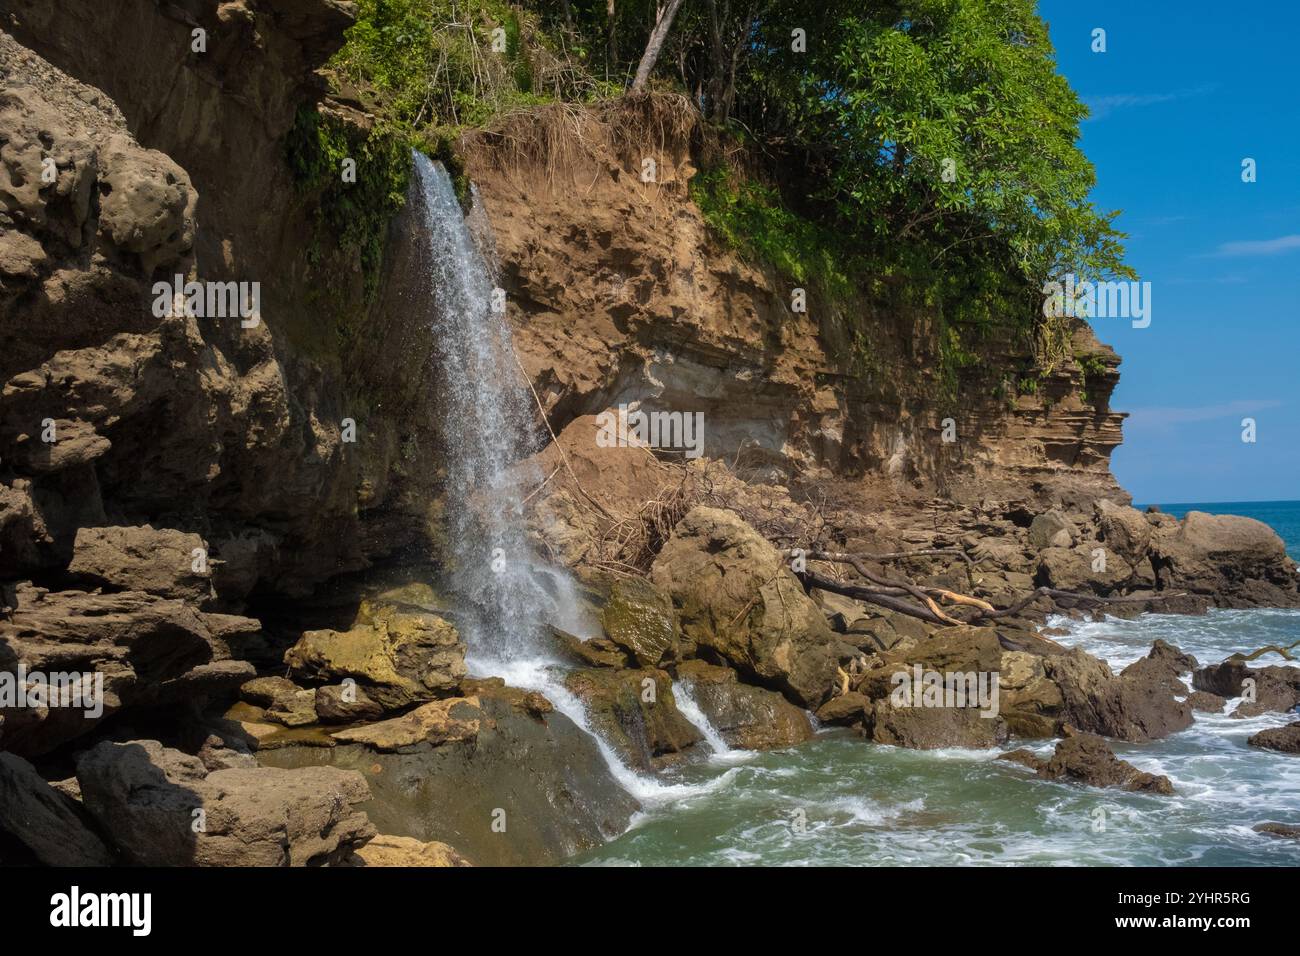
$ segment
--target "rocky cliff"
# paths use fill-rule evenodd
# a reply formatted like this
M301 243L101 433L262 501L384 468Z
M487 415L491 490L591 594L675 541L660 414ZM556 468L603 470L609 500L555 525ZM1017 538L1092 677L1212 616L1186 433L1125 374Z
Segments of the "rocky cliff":
M937 372L940 346L933 314L885 314L865 301L849 305L811 297L806 311L792 309L793 282L770 267L745 262L716 239L688 194L700 129L688 103L665 98L618 103L584 112L555 106L512 118L499 130L473 137L467 146L469 176L476 182L493 229L518 350L558 431L576 417L639 401L648 409L699 411L705 416L705 455L736 463L744 474L784 480L802 474L866 476L934 489L966 484L995 485L1050 497L1054 486L1086 488L1093 495L1127 499L1108 472L1109 455L1120 442L1123 415L1108 408L1120 359L1079 321L1065 362L1046 374L1031 394L1018 394L1017 376L1034 368L1029 352L993 341L952 392L944 391ZM645 160L654 161L654 181L642 181ZM954 426L945 442L945 418Z
M450 831L423 824L476 781L505 779L522 752L541 763L527 805L572 816L538 835L527 859L557 859L620 830L636 807L602 770L595 745L544 699L465 677L465 645L432 592L365 602L352 572L439 557L440 425L426 304L433 291L406 211L388 223L382 266L375 274L323 229L286 156L299 116L318 110L362 129L374 119L327 92L316 71L339 45L355 11L341 0L120 0L110 18L94 0L0 0L0 672L101 674L103 711L0 705L1 779L50 827L21 842L40 860L60 859L57 832L75 832L84 860L237 863L242 837L256 862L350 863L375 830L353 807L365 800L404 853L448 859L440 848L398 841L462 837L492 806L465 808ZM946 553L906 566L924 584L1003 603L1037 586L1126 596L1136 608L1174 588L1190 592L1181 608L1300 602L1284 548L1268 528L1201 515L1182 521L1134 512L1107 468L1124 416L1108 408L1120 360L1080 322L1061 362L1045 370L1020 343L989 339L953 382L943 380L936 317L811 296L799 311L787 277L724 246L690 197L700 128L681 100L653 96L525 111L459 142L477 237L492 247L521 366L542 410L535 427L543 484L528 493L534 535L556 562L575 566L606 608L602 639L556 638L581 666L570 684L630 763L657 769L700 741L677 711L649 713L635 699L646 674L671 702L671 678L695 680L704 706L732 739L770 747L804 740L812 708L881 742L951 741L961 728L910 727L882 709L862 673L840 688L840 669L870 652L905 654L932 634L911 617L877 614L795 578L778 546L878 552L935 547ZM1020 730L1051 734L1066 720L1131 740L1188 718L1171 699L1134 719L1142 689L1080 659L1066 666L1031 632L1040 604L976 635L940 639L1025 679ZM600 446L593 415L637 402L647 410L703 413L702 460ZM180 829L157 848L147 838L153 804L182 809L226 800L227 828L196 844ZM258 283L257 308L212 314L210 302L155 291L176 278L226 290ZM628 573L649 575L648 595L619 595ZM432 774L440 781L413 799L406 784ZM318 726L379 719L378 725L327 732ZM1081 681L1109 702L1093 714ZM634 628L619 623L619 601L633 606ZM103 827L130 837L106 850ZM1098 546L1119 559L1096 571ZM370 767L392 775L367 789Z

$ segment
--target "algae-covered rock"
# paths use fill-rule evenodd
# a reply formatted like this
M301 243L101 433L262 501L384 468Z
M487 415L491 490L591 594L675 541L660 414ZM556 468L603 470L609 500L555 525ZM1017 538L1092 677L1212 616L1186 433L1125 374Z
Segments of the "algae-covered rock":
M550 865L621 834L640 805L616 782L595 740L536 693L505 687L497 680L463 681L462 690L478 699L478 731L471 736L446 740L428 739L395 752L384 752L366 744L340 742L333 748L286 747L258 755L263 764L282 767L328 765L362 772L373 797L366 807L367 815L381 832L425 842L436 841L452 846L475 865Z
M394 605L363 605L356 624L348 631L322 630L308 631L285 654L285 661L296 674L310 679L336 681L352 677L373 701L389 711L451 694L466 672L464 662L466 648L453 625L435 614L401 609Z
M612 586L609 598L601 613L601 619L607 637L615 645L631 655L639 666L654 667L676 656L677 642L677 627L671 597L646 580L637 578L618 579Z

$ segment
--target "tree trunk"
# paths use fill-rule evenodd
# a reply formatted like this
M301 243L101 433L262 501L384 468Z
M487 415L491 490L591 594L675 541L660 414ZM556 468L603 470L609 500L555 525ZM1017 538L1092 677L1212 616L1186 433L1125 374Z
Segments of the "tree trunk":
M607 38L607 74L606 79L608 80L611 72L617 68L617 47L615 27L615 0L607 0L607 23L606 28Z
M667 7L660 7L654 28L651 33L639 65L631 88L634 93L643 89L656 62L675 16L684 0L669 0Z

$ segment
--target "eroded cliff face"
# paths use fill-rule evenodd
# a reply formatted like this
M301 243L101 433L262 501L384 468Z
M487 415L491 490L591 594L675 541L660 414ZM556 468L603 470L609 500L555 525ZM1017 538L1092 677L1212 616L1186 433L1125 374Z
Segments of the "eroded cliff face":
M127 0L107 16L101 4L76 0L58 4L5 0L2 21L30 50L4 39L5 272L1 305L5 399L0 434L7 499L2 561L8 574L59 573L72 556L76 529L88 525L160 525L200 534L212 554L219 600L234 608L253 590L302 594L321 581L423 540L422 495L407 486L435 472L428 449L410 434L424 428L419 312L389 294L367 302L356 263L331 263L331 308L351 312L376 332L344 351L324 333L318 270L307 253L316 237L309 196L299 196L285 160L285 139L298 108L323 92L314 70L337 48L355 10L336 0L158 3ZM152 283L177 277L207 283L258 283L261 321L155 313ZM47 418L55 423L55 444L40 438ZM348 420L355 422L357 442L345 441Z
M1109 474L1109 455L1121 440L1122 415L1108 409L1120 359L1079 321L1067 357L1032 394L1016 394L1017 373L1038 372L1025 348L989 342L952 395L939 381L940 352L933 315L885 314L865 302L838 305L810 296L806 313L791 310L792 280L745 261L716 241L689 195L694 124L685 107L646 98L584 111L553 107L511 119L500 132L475 136L467 143L468 173L476 183L494 235L518 350L557 431L576 418L637 401L647 410L704 412L706 455L736 463L744 475L783 481L803 474L860 476L951 493L1000 493L1047 499L1061 494L1128 499ZM956 442L943 441L946 418L954 419ZM642 181L643 162L654 162L654 182Z

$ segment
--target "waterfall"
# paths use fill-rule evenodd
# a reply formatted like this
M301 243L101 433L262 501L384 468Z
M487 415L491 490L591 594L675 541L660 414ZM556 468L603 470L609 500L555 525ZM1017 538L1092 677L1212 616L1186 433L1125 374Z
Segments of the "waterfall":
M494 276L474 242L444 166L415 151L414 164L421 201L439 411L439 430L446 461L446 525L452 566L449 584L473 611L460 619L471 672L504 678L510 686L542 692L563 713L594 738L615 779L640 800L675 799L728 783L727 775L704 786L665 785L628 768L592 729L583 704L562 684L562 671L544 639L548 623L577 633L580 603L571 576L534 559L525 532L521 484L535 485L541 475L528 475L519 463L532 451L528 437L532 411L526 391L517 374L510 331L501 301L493 302Z
M525 390L518 378L503 301L493 302L495 282L467 227L451 179L443 166L416 152L414 161L422 208L429 286L434 293L431 311L440 417L439 428L446 461L446 522L452 570L450 586L478 610L482 617L468 637L472 654L502 662L538 654L540 628L562 614L558 605L569 582L538 574L525 534L520 483L529 479L518 464L531 450L528 439L531 411Z

